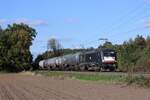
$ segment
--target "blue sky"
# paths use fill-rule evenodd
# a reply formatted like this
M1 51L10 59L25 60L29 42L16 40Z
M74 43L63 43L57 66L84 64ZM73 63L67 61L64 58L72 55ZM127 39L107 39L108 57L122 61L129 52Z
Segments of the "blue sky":
M32 53L35 55L45 51L46 49L47 40L53 37L59 39L64 48L69 48L90 47L97 47L100 43L99 38L107 38L115 44L119 44L126 40L130 38L134 38L138 34L145 36L150 35L150 0L0 0L0 24L4 29L8 24L24 22L37 30L38 34L36 38L33 43L33 45L31 48Z

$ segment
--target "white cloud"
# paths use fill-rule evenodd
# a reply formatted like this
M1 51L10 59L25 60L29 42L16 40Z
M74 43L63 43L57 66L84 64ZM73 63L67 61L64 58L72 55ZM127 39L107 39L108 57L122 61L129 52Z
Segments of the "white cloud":
M73 24L81 22L80 21L80 20L76 18L67 18L66 20L65 18L65 23Z
M144 0L144 2L149 3L150 3L150 0Z
M0 24L5 24L6 22L6 20L4 19L0 19Z
M144 28L150 28L150 20L148 20L144 22Z
M7 25L8 24L18 23L17 24L23 23L33 26L44 26L48 25L47 21L38 19L36 20L32 20L24 18L21 18L17 19L10 20L6 19L0 19L0 25L3 24Z
M17 24L22 23L23 23L33 26L44 26L49 24L44 20L31 20L23 18L19 18L21 19L17 19L11 22L14 23L19 23Z

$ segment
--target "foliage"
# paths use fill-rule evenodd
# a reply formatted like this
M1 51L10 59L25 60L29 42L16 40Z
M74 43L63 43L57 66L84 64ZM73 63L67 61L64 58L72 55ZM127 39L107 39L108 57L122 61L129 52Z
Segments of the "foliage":
M141 75L140 76L136 76L131 79L129 78L131 77L126 77L125 82L127 82L128 85L134 84L145 87L150 87L150 78L147 78Z
M30 47L32 44L32 42L36 36L37 33L36 32L34 29L25 24L21 23L22 24L18 24L8 25L9 26L5 29L0 31L0 69L12 72L16 72L30 69L32 62L32 56L30 51Z
M146 39L141 36L138 35L135 39L130 39L129 41L125 42L121 45L116 47L116 51L118 52L118 59L119 69L123 71L130 71L128 70L133 69L133 71L150 71L150 42L149 37Z
M105 48L113 48L113 44L110 42L106 41L103 45L102 47Z
M44 56L40 54L40 55L37 56L33 63L33 69L31 70L37 70L39 67L39 62L44 59Z

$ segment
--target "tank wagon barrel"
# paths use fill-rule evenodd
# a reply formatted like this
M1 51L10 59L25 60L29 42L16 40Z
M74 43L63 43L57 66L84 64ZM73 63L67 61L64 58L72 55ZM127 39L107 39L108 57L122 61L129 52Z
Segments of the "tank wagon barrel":
M73 54L62 56L63 62L61 63L66 64L73 65L79 63L79 57L80 53L75 53L77 54Z

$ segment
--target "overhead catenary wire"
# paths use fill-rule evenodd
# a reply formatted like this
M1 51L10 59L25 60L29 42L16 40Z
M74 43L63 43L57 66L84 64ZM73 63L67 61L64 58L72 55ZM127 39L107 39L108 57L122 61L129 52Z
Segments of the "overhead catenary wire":
M147 10L149 10L149 7L147 7L145 11L145 8L144 11L140 9L142 8L143 10L144 5L143 7L144 3L142 3L136 7L132 10L128 12L124 15L119 18L119 19L115 21L111 24L109 25L111 26L107 27L107 30L112 31L113 31L121 27L127 23L129 23L129 22L134 20L132 19L136 19L137 16L138 18L138 15L143 15L141 14ZM132 16L130 17L125 17L127 16ZM103 30L106 31L106 29ZM128 21L126 20L129 19Z

